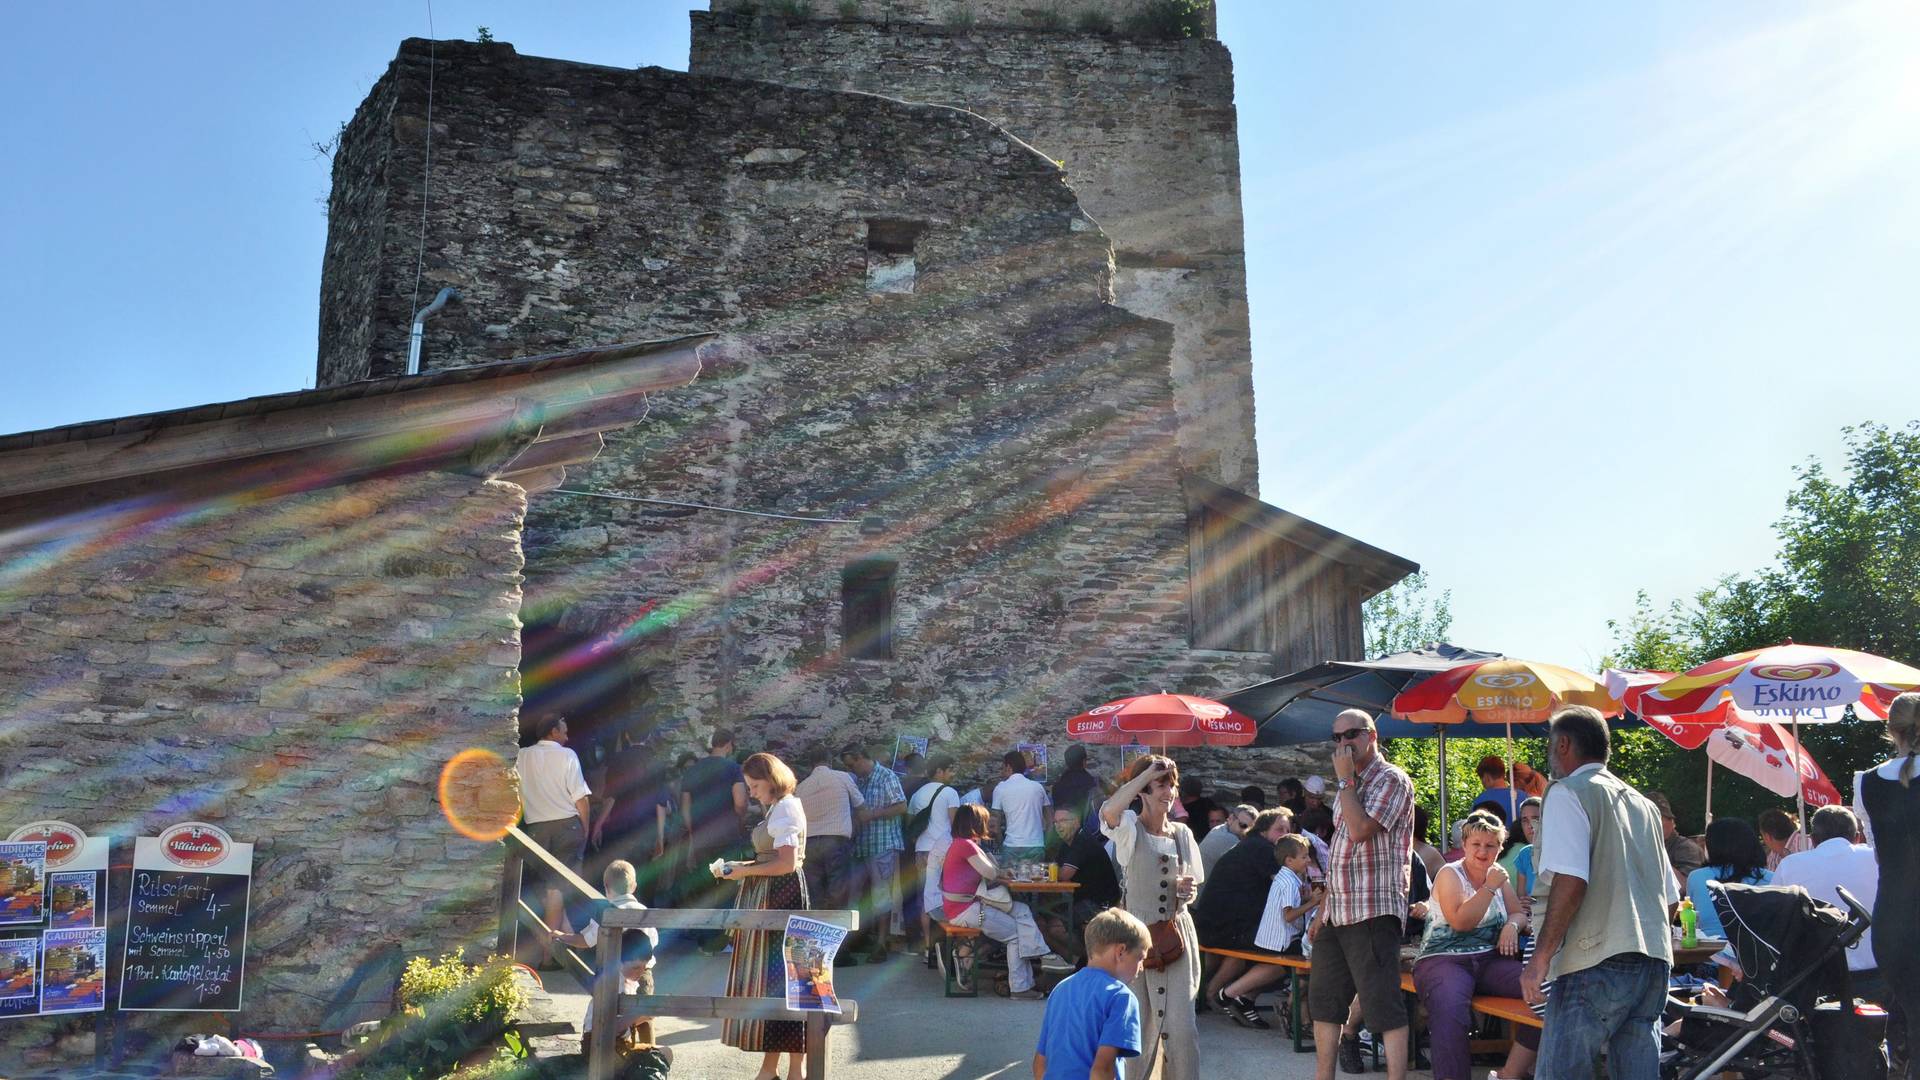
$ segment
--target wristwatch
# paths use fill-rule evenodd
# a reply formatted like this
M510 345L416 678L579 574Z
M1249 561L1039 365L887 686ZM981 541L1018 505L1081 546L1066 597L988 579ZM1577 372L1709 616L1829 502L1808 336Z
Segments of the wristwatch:
M1350 779L1337 779L1336 790L1344 790L1354 785L1354 781Z

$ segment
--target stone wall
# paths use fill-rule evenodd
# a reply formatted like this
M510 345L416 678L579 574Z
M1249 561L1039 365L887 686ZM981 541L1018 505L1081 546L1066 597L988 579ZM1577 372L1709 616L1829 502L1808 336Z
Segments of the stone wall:
M1013 26L967 27L870 13L862 19L833 18L833 6L819 2L814 19L760 17L724 9L692 13L691 71L812 87L862 91L962 107L991 119L1063 166L1077 197L1114 244L1118 270L1114 286L1123 307L1175 326L1172 372L1181 414L1181 447L1189 469L1250 494L1258 493L1237 127L1230 54L1215 40L1155 40Z
M430 325L428 355L465 357L711 329L728 332L698 385L656 398L648 425L611 437L607 451L567 487L850 522L817 524L548 494L529 512L528 620L598 641L595 673L564 665L527 677L530 700L549 680L646 677L660 723L689 743L720 724L740 728L742 746L798 750L918 731L985 761L1019 738L1061 738L1065 718L1106 698L1158 687L1220 693L1273 673L1267 653L1196 653L1189 648L1186 520L1169 361L1175 331L1112 305L1111 244L1083 213L1056 166L976 115L949 108L659 71L626 71L515 56L509 47L440 43L434 112L436 176L428 237L428 289L456 284L469 300ZM396 104L359 113L346 140L387 142L386 206L410 203L425 103L426 43L409 41L375 93ZM895 650L891 660L849 659L842 639L841 571L872 556L896 561ZM370 370L387 370L405 353L404 303L375 301ZM869 265L909 236L916 278L909 293L870 291ZM377 273L411 276L411 256ZM352 205L336 199L335 229Z
M515 743L523 490L510 484L430 473L262 500L242 499L159 519L110 535L73 535L40 551L0 550L0 709L0 823L63 818L96 835L145 836L183 820L207 820L256 845L241 1028L250 1033L315 1030L354 978L403 952L432 954L490 941L501 861L499 845L462 838L443 819L435 793L440 767L462 748L483 747L510 757ZM71 1023L13 1020L0 1040L0 1073L44 1061L48 1038ZM166 1030L208 1030L204 1016L154 1013L141 1024ZM124 879L115 876L113 903L125 905Z
M769 3L764 0L712 0L709 10L731 14L769 14L775 17L852 20L951 26L1011 26L1059 30L1088 25L1110 25L1117 34L1144 29L1137 19L1180 7L1179 0L799 0L797 8L791 3ZM1215 37L1216 12L1210 3L1184 21L1200 37Z

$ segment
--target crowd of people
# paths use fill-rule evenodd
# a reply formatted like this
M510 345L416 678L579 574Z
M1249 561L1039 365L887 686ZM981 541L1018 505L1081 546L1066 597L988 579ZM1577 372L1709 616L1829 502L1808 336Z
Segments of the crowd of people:
M1409 964L1437 1080L1468 1078L1476 994L1525 999L1544 1022L1518 1026L1510 1053L1488 1078L1586 1076L1603 1057L1613 1077L1657 1077L1661 1018L1673 973L1675 912L1689 899L1704 937L1723 938L1708 883L1796 885L1825 900L1842 885L1875 911L1877 929L1847 956L1856 995L1891 1008L1890 1043L1903 1061L1915 1020L1911 913L1920 885L1920 792L1910 787L1920 750L1920 693L1895 701L1887 728L1896 756L1856 778L1854 806L1820 807L1803 833L1791 814L1715 819L1698 840L1684 832L1664 795L1638 792L1608 769L1609 728L1596 711L1569 706L1551 720L1547 752L1554 780L1496 757L1481 763L1482 793L1437 848L1409 777L1381 753L1373 716L1355 708L1338 714L1330 731L1333 776L1280 780L1275 801L1251 786L1223 806L1165 756L1139 756L1110 783L1090 771L1084 746L1069 747L1063 772L1048 785L1031 778L1028 757L1012 751L981 784L961 780L953 757L912 755L897 772L860 745L802 758L804 778L771 752L735 763L732 735L716 731L706 754L661 773L639 747L616 747L595 794L558 718L542 721L519 761L528 834L566 861L600 866L617 904L860 910L862 931L839 963L877 963L912 947L932 967L935 923L975 929L1004 946L1013 997L1045 999L1036 978L1043 959L1081 968L1048 999L1034 1076L1118 1075L1187 1080L1203 1075L1196 1011L1216 1010L1244 1027L1269 1028L1259 997L1284 990L1287 956L1304 958L1318 1078L1365 1070L1358 1032L1371 1031L1393 1078L1415 1061L1402 974ZM709 953L732 947L728 993L777 996L782 990L778 934L737 932L700 942ZM804 1075L802 1026L774 1021L726 1024L726 1042L763 1056L758 1080ZM1004 888L1013 867L1042 863L1077 886L1070 912L1039 914ZM1704 971L1722 985L1743 977L1726 949ZM564 908L550 889L547 920L578 945ZM649 959L634 957L630 984L648 979Z

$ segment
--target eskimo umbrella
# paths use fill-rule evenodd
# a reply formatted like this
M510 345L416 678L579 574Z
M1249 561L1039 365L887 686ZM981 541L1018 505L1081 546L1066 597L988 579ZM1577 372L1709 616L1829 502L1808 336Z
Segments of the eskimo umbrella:
M1814 721L1815 708L1826 714L1848 707L1885 719L1889 705L1899 693L1920 688L1920 669L1857 650L1788 643L1745 651L1707 662L1643 693L1640 711L1649 716L1686 716L1707 713L1730 701L1736 708L1788 713L1794 739L1793 752L1797 768L1798 725ZM1797 799L1801 826L1805 828L1804 796Z
M1098 744L1145 745L1164 749L1171 746L1245 746L1255 741L1255 724L1252 719L1219 702L1189 695L1175 694L1152 694L1114 700L1069 719L1066 733L1074 740Z

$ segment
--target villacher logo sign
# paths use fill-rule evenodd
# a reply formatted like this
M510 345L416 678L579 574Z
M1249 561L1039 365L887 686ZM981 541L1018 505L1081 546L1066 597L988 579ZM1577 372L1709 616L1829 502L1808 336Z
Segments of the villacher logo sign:
M231 838L220 828L202 823L187 823L165 830L158 839L162 855L170 862L192 869L204 869L221 863L233 849Z
M78 856L86 838L84 833L75 826L59 821L41 821L31 823L16 830L8 839L14 842L44 842L46 846L46 870L54 870L66 865Z

